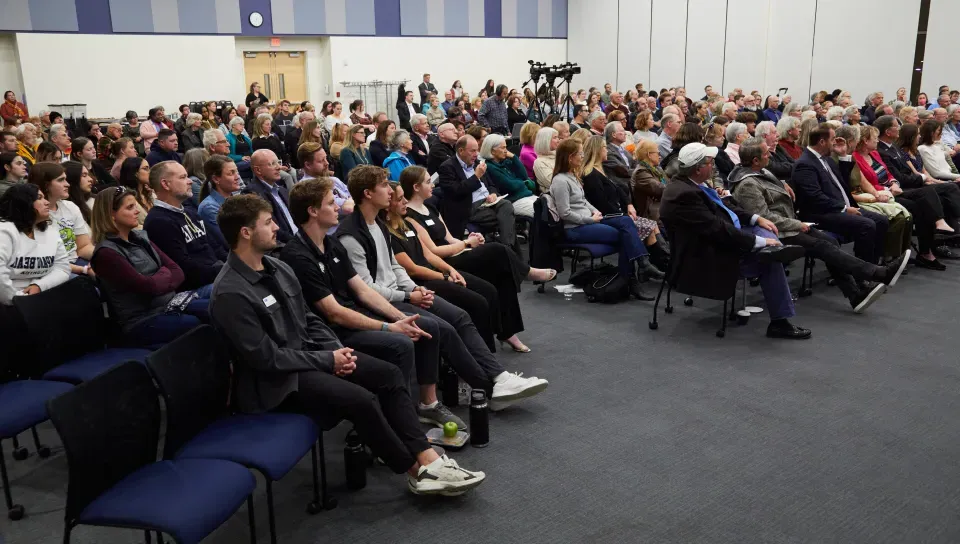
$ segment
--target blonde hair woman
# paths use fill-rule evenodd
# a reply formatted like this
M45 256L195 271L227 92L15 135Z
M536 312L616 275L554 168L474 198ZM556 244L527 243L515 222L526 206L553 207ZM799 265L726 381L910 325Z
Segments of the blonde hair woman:
M330 156L336 160L340 160L341 153L346 143L347 126L343 124L336 124L331 134L330 145Z
M561 141L559 137L559 132L553 128L548 127L540 129L537 133L534 148L537 158L534 162L534 167L535 179L540 193L545 193L549 191L553 176L553 172L555 165L555 152Z
M570 139L572 139L583 145L589 137L594 134L588 129L584 128L580 128L571 135Z

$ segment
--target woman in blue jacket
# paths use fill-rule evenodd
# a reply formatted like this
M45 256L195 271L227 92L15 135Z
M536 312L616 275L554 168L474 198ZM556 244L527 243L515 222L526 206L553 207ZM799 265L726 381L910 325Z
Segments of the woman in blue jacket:
M389 171L389 180L399 182L401 172L407 167L414 165L413 161L407 155L412 149L413 144L409 133L405 130L396 130L390 143L390 148L392 152L385 160L382 166Z
M229 156L235 163L245 162L249 162L251 154L253 153L252 142L249 137L243 134L244 126L244 120L238 116L230 120L229 124L230 132L226 135L230 148Z

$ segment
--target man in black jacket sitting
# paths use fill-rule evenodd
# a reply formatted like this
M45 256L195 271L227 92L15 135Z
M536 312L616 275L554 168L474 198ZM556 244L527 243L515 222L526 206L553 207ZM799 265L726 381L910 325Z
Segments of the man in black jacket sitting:
M451 123L444 123L438 126L437 138L434 141L428 153L426 167L431 175L437 172L441 164L450 158L455 154L455 146L458 138L456 126Z

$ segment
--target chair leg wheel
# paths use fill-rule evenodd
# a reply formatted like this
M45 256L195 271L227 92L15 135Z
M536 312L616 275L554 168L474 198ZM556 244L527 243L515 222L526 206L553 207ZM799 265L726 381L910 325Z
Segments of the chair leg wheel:
M545 293L545 284L541 283L542 284L538 285L537 292L541 294Z
M15 521L21 520L23 518L25 511L23 505L15 504L8 512L8 516L10 520Z
M802 297L808 297L812 295L812 290L810 289L801 289L799 292L799 296Z
M716 336L719 338L723 338L725 335L725 331L723 330L719 330L718 332L717 330Z
M658 328L658 323L652 321L648 323L650 329L653 330L657 330Z
M28 450L24 446L14 450L13 453L13 458L18 461L22 461L28 458L29 454Z
M319 502L313 501L307 504L307 514L314 515L322 511L322 509Z
M670 314L672 314L674 309L672 306L668 306L664 308L665 313Z
M45 459L51 456L51 450L49 447L45 446L41 446L38 450L38 454L40 458Z
M332 510L338 507L338 503L337 499L333 498L329 498L322 502L324 503L322 505L323 510Z

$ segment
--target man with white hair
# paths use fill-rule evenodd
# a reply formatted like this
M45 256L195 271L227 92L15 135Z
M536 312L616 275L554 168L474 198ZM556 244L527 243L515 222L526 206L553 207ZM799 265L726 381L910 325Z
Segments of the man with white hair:
M724 150L734 165L740 165L739 148L741 143L749 137L749 135L746 124L738 122L732 122L727 127L725 133L727 141L727 146Z
M294 167L300 168L296 158L299 141L302 135L303 126L310 121L315 120L315 114L310 111L301 111L293 116L291 122L292 126L288 128L283 138L284 148Z
M770 152L770 157L769 164L764 167L779 179L786 182L790 179L794 162L793 158L778 146L779 140L779 134L776 125L770 121L763 121L757 125L755 132L755 136L761 139L767 146ZM792 196L792 191L787 184L786 189Z
M273 220L280 228L277 232L277 239L285 245L299 230L290 213L288 207L289 198L287 189L282 182L281 173L281 163L273 151L268 149L261 149L254 152L251 158L250 165L254 178L243 190L243 194L256 194L271 204L273 211Z
M603 135L603 131L606 124L606 116L600 111L595 111L589 115L587 122L591 133L595 135Z
M411 125L412 129L411 138L413 146L409 154L415 165L419 166L426 167L429 153L431 145L428 137L431 137L431 130L426 116L422 114L414 114L411 119Z
M726 116L730 121L734 120L738 112L738 108L735 102L727 102L722 105L721 111L721 115Z
M661 125L661 132L658 141L658 149L661 161L672 152L672 146L673 138L680 129L681 123L678 116L672 113L666 113L660 121Z
M630 182L633 172L637 165L634 157L622 147L626 139L626 133L621 123L613 120L604 127L604 137L607 149L607 159L602 164L604 171L609 178L629 194L631 186Z
M623 95L617 91L610 94L610 101L607 105L605 111L608 114L613 111L620 111L629 116L630 112L629 107L623 103Z
M861 122L862 122L871 126L877 117L876 112L876 108L882 104L884 96L882 92L873 92L868 95L865 105L861 111Z
M62 162L66 162L70 160L71 144L71 140L69 136L65 125L61 124L54 124L50 126L49 137L49 141L57 146L62 151Z
M927 110L934 110L939 107L940 108L944 108L948 107L951 103L950 96L949 92L944 92L939 95L936 103L932 103L927 106Z

